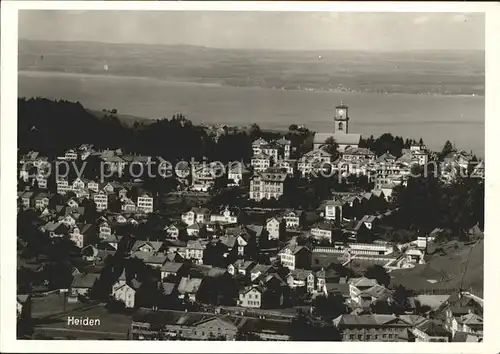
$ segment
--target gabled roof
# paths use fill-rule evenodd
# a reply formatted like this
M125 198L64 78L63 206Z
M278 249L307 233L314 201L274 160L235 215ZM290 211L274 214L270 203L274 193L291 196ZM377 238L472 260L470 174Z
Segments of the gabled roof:
M308 276L309 276L314 273L313 272L309 270L299 269L294 269L296 270L292 270L289 274L288 277L292 276L294 278L292 279L301 280L306 280Z
M88 273L90 274L78 274L75 276L71 285L71 288L92 288L97 280L98 280L100 275L98 274Z
M327 291L330 295L330 293L343 295L345 296L350 294L349 285L345 283L344 284L327 282L325 285Z
M35 200L38 200L49 199L49 197L47 193L39 193L35 198Z
M124 236L118 236L114 234L112 234L103 239L101 239L100 243L119 243L123 237Z
M161 290L163 295L171 295L174 291L176 287L176 284L168 282L162 282L160 286L160 290Z
M412 326L416 326L428 321L428 319L419 315L400 315L399 317L406 322L412 325Z
M133 252L140 249L143 246L148 245L153 248L153 252L158 252L161 248L163 246L163 242L161 241L146 241L136 240L132 248L131 252Z
M375 279L370 279L365 277L361 277L359 278L354 278L349 281L350 284L357 287L372 287L379 284L377 282Z
M259 138L257 139L252 142L252 146L263 145L268 143L265 139L261 138Z
M261 272L259 273L266 274L272 267L269 265L261 264L257 264L252 268L251 273L256 273Z
M52 232L56 230L61 224L60 222L49 222L41 227L48 232Z
M171 262L175 262L182 261L183 259L183 257L177 252L168 252L166 256L167 261Z
M150 256L143 260L147 264L163 264L166 260L167 259L166 255L162 254L154 255L150 254Z
M22 304L24 304L28 299L30 295L26 294L18 294L17 297L17 301Z
M201 244L199 240L189 240L187 243L186 248L191 249L202 250L206 248Z
M203 280L204 279L197 278L193 278L183 277L179 283L178 290L180 294L190 293L191 294L196 294L198 291L200 287Z
M400 319L396 315L376 314L357 315L347 314L343 314L334 320L334 323L339 327L351 327L355 326L364 327L396 326L401 327L410 327L411 325Z
M397 160L396 159L396 157L388 152L387 152L383 154L376 159L376 162L393 161Z
M430 336L439 336L448 337L450 334L444 327L441 323L439 323L434 320L428 320L418 325L417 328L425 333Z
M282 137L274 142L276 142L276 144L285 145L291 145L291 141L286 139L283 137Z
M188 230L200 230L201 228L200 224L197 222L194 223L188 226L187 227Z
M234 248L237 243L237 241L240 236L231 235L221 236L220 239L221 243L228 247L229 248ZM243 239L245 243L247 242Z
M271 217L270 217L266 220L266 224L273 220L273 219L277 221L279 223L281 223L283 219L282 216L276 215Z
M290 250L292 254L296 254L305 250L309 252L311 251L306 247L295 244L291 244L289 243L281 249L279 253L281 253L286 250Z
M169 262L165 262L167 263L164 263L161 269L161 271L166 272L171 272L176 273L183 267L183 263Z
M240 295L244 295L253 290L255 290L262 294L264 293L264 289L260 286L250 285L252 286L248 286L240 290L239 293Z
M249 231L255 235L255 237L259 238L262 233L264 229L264 226L260 225L250 224L249 225L245 225L245 228Z
M390 298L392 295L392 291L391 291L382 285L377 284L367 289L363 291L362 290L361 296L366 295L379 300Z
M196 215L201 214L210 214L210 209L205 207L194 207L189 211L193 211Z
M255 265L255 262L253 261L247 261L240 259L238 259L234 264L235 268L247 271Z

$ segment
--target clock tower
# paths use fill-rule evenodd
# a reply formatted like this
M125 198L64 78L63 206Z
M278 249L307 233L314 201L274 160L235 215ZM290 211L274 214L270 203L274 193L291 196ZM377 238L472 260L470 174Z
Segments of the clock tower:
M336 106L336 113L334 119L334 133L337 134L344 133L348 134L348 126L349 120L348 111L348 107L343 104L341 101L341 105Z

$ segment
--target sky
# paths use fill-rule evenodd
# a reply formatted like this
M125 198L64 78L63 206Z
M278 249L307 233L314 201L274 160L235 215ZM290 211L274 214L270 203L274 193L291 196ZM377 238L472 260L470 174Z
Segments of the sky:
M479 13L386 13L332 12L271 12L171 11L129 11L103 10L80 11L58 10L22 10L19 14L19 39L66 41L94 41L116 43L175 44L196 45L219 48L240 48L314 50L320 49L333 50L354 50L387 51L433 49L485 49L484 15Z

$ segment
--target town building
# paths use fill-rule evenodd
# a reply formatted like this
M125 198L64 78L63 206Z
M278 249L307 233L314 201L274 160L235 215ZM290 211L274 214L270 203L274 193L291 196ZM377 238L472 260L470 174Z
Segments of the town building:
M349 133L349 124L350 118L348 114L348 107L342 103L336 107L336 112L334 120L333 134L329 133L316 133L314 136L313 145L314 149L320 149L324 147L330 137L333 137L334 141L338 144L339 151L342 152L349 148L358 148L361 138L360 134Z
M262 304L262 299L264 291L257 286L251 286L243 289L239 292L238 306L249 308L261 308Z
M271 167L272 163L272 157L263 153L259 153L261 154L255 155L251 158L251 165L256 172L262 172Z
M403 320L394 315L376 314L365 315L343 314L334 320L333 323L341 333L343 341L349 342L350 341L383 342L396 342L400 336L405 333L407 329L411 328L411 325Z
M310 267L311 263L311 251L305 246L296 245L296 241L292 239L292 241L280 250L278 254L278 258L283 266L293 270L297 268L306 269Z
M266 230L268 234L268 239L271 240L279 240L282 235L286 232L286 224L285 220L281 217L274 216L266 220Z
M108 209L108 194L105 192L101 190L93 196L94 203L96 204L96 209L99 213Z
M287 177L286 173L279 171L274 171L266 170L265 172L259 173L251 177L250 184L249 198L256 201L259 201L263 199L272 199L270 198L279 199L284 193L284 184Z
M143 193L142 195L138 196L137 201L137 210L147 214L148 213L152 213L154 210L154 200L152 196L147 193Z

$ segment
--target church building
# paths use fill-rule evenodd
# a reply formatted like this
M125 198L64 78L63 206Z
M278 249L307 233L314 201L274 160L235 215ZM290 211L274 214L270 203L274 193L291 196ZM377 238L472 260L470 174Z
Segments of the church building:
M336 113L334 118L334 122L333 133L315 133L314 137L313 144L314 149L319 149L324 146L328 138L333 137L338 145L339 147L339 151L342 152L349 148L356 148L359 146L361 135L357 134L349 133L349 122L350 118L348 114L348 107L341 102L340 106L336 106Z

